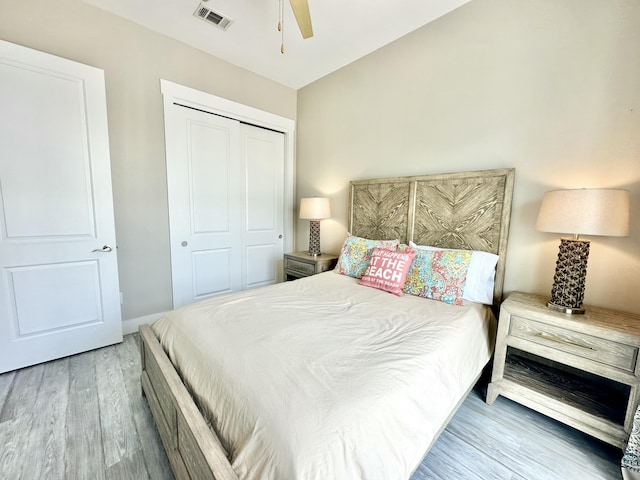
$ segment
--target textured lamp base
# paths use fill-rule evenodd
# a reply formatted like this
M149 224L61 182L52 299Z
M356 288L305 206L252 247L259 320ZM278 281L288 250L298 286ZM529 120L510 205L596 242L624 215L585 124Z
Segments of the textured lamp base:
M570 307L566 307L562 305L558 305L550 301L547 303L547 307L553 310L559 311L566 314L583 314L585 313L585 309L581 307L579 308Z
M317 256L321 254L320 245L320 220L310 220L309 248L309 256Z
M587 263L589 252L590 242L582 240L561 239L551 295L551 299L547 305L549 308L563 312L567 314L583 314L585 310L582 306L584 295L586 277Z

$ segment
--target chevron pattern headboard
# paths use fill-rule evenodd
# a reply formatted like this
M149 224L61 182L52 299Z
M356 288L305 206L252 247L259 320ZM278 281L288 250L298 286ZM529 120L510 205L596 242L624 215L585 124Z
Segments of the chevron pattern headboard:
M390 239L399 238L403 244L411 240L418 244L449 248L487 251L499 255L496 273L494 296L494 306L499 306L502 297L515 169L502 169L456 173L351 181L350 194L349 230L353 235L374 239Z

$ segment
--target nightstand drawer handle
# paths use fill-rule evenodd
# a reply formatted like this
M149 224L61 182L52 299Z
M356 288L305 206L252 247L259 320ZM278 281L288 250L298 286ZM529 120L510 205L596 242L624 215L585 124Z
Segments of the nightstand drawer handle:
M552 341L558 343L590 350L595 350L592 347L578 343L573 342L563 339L562 338L545 333L540 332L536 334L536 336L543 339Z

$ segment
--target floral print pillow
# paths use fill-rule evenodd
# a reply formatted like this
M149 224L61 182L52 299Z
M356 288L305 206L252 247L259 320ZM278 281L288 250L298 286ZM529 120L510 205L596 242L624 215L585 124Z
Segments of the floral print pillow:
M471 252L463 250L418 250L411 267L407 275L404 287L404 293L432 299L455 305L463 305L463 294L469 266L471 259Z
M374 240L353 236L349 234L345 240L335 270L337 273L356 278L361 278L369 264L373 248L383 248L392 250L396 250L399 244L399 240Z

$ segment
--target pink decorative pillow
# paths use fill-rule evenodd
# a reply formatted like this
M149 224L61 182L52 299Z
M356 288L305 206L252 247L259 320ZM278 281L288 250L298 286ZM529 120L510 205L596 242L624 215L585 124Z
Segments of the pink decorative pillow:
M407 273L416 254L415 250L408 248L401 252L393 250L381 248L374 248L370 260L369 265L361 279L360 284L380 289L396 295L401 296Z
M472 252L464 250L425 250L419 249L407 275L404 287L404 292L413 295L429 298L451 304L458 305L463 305L463 295Z

